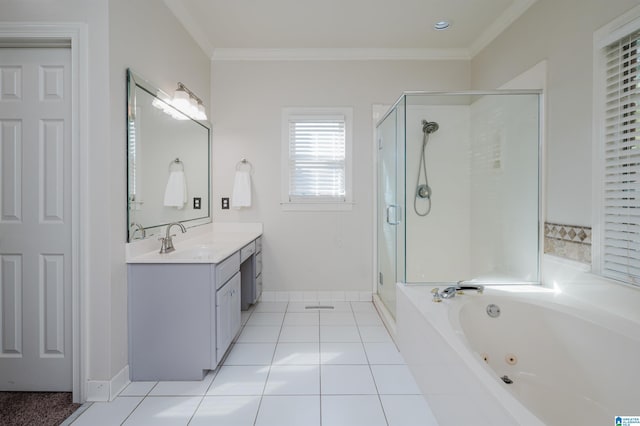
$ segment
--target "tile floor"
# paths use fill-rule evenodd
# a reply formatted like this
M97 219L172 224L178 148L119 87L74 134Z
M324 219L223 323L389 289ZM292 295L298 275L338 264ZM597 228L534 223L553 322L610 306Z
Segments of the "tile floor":
M107 403L94 403L70 423L74 426L123 425L317 426L426 426L438 424L371 302L333 302L334 310L306 310L308 303L261 302L248 312L243 312L243 328L222 366L199 382L132 382L114 401Z

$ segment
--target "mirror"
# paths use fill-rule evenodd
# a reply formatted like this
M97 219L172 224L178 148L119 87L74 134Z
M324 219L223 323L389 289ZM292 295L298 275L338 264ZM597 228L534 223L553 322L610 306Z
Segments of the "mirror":
M127 69L127 88L128 98L127 121L127 242L157 234L163 226L173 222L180 222L189 227L211 222L210 191L210 146L211 129L206 122L194 120L171 105L169 96L132 71Z

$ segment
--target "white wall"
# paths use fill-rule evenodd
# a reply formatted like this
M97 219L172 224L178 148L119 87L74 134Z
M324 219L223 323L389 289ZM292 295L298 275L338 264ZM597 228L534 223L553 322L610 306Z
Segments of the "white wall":
M209 113L210 73L210 62L195 42L163 3L155 0L109 0L109 67L110 128L109 155L112 160L104 175L109 181L109 203L105 213L112 218L108 236L103 242L109 242L111 279L109 285L111 305L107 318L111 325L109 354L111 358L110 369L106 377L110 378L117 374L128 362L127 345L127 298L125 253L126 227L126 68L130 68L167 93L173 93L179 80L202 98Z
M214 162L213 187L214 221L258 221L264 223L264 286L267 291L370 290L373 283L372 271L373 267L373 187L374 169L372 104L393 104L403 90L445 90L466 89L469 85L468 61L215 61L212 67L213 150ZM281 109L293 106L345 106L354 108L353 186L355 203L351 212L283 212L280 205L280 183ZM247 158L253 165L253 206L246 210L220 210L220 197L231 195L235 165L242 158Z
M406 248L407 282L449 282L469 278L470 254L469 248L471 199L470 192L470 135L469 107L465 105L440 105L436 106L407 106L406 151ZM418 216L414 210L415 189L423 137L422 124L423 119L437 122L440 126L438 131L431 134L426 149L427 172L432 193L432 211L425 217ZM425 212L428 204L423 200L418 200L418 211ZM425 182L423 173L420 182Z
M538 0L528 11L472 60L472 87L476 89L489 89L498 87L542 60L546 58L548 68L546 102L547 135L546 172L546 220L551 222L587 226L591 225L592 201L591 182L592 124L593 33L597 29L638 4L638 0Z
M539 116L538 97L534 95L514 95L510 96L486 96L474 101L470 108L471 124L470 128L471 150L470 231L471 277L502 282L537 281L538 239L538 142Z

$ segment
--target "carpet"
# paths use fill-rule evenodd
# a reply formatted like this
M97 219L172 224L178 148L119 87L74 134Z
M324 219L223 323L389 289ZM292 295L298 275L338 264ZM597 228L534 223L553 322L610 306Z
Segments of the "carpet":
M5 426L58 426L77 409L82 405L72 403L72 394L60 392L0 392L0 425Z

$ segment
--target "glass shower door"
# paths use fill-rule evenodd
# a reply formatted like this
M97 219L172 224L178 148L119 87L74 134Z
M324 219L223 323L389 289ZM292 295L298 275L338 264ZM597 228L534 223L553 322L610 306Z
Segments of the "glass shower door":
M377 262L378 266L377 293L391 314L395 317L396 306L395 287L397 276L398 260L397 256L398 240L397 236L401 215L400 207L398 202L397 183L397 110L393 110L377 128L378 149L377 216Z

